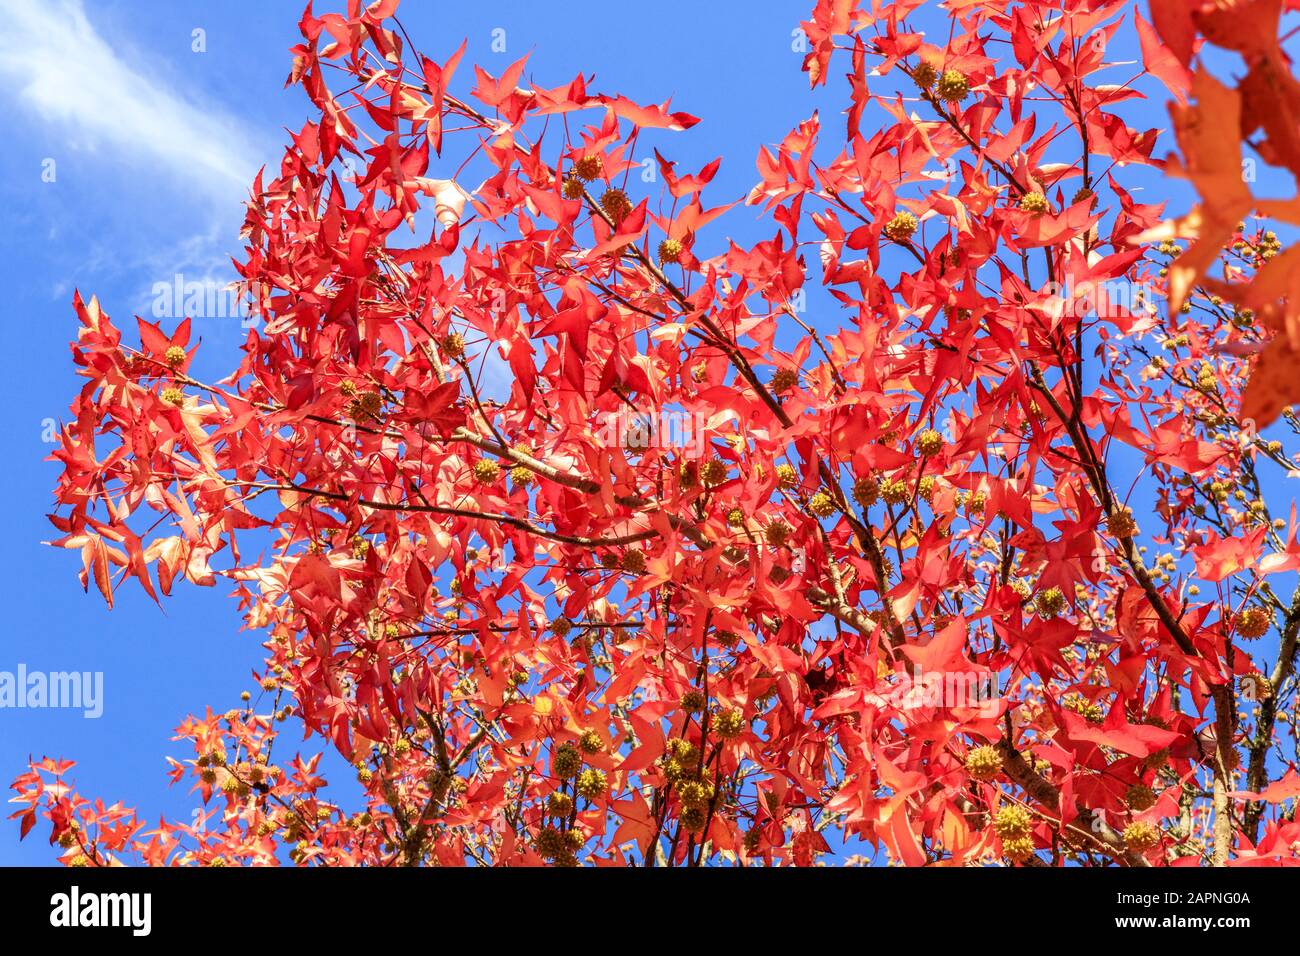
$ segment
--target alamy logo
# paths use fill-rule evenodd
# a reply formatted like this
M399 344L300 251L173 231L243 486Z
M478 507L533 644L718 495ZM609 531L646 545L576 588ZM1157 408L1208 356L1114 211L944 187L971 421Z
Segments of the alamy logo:
M238 283L223 284L207 278L200 280L187 280L183 274L177 272L171 282L159 281L152 286L152 313L155 318L240 318L242 328L257 327L259 295L257 283L242 285Z
M1080 280L1076 282L1071 275L1064 283L1050 282L1041 290L1042 294L1057 299L1055 312L1061 315L1083 318L1095 313L1099 318L1118 318L1127 313L1137 312L1147 305L1156 301L1157 293L1149 284L1121 279L1109 281Z
M97 719L103 714L103 672L29 672L25 664L19 663L16 672L0 671L0 708L32 709L53 708L81 709L87 719Z
M914 665L912 674L899 674L886 692L867 695L867 700L905 710L924 708L967 708L976 710L986 718L998 714L1000 697L995 673L971 671L953 672L931 672Z
M602 413L599 417L603 446L614 448L620 447L634 452L649 449L689 449L697 456L703 454L705 431L705 416L700 413L675 410L647 411L622 408L614 412Z
M81 893L78 886L73 885L68 893L58 893L51 897L50 925L57 928L98 927L130 927L136 937L149 936L151 929L151 893Z

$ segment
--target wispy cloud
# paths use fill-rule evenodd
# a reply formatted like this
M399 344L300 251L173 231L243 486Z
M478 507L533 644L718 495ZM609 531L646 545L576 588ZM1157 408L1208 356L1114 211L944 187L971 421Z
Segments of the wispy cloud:
M0 0L0 75L8 92L0 88L0 96L12 95L36 117L57 125L80 146L87 148L111 147L125 160L161 165L184 177L190 187L221 198L238 197L250 182L258 164L250 135L235 118L187 98L161 82L153 80L119 56L88 21L81 0Z

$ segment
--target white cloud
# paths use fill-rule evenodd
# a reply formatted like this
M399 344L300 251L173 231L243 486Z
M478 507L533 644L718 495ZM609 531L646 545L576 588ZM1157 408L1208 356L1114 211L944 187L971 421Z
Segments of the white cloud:
M183 178L190 187L220 198L243 197L258 166L249 134L236 119L186 99L167 86L145 76L115 52L88 21L81 0L0 0L0 78L19 103L47 122L54 123L79 146L96 149L107 144L127 160L162 165Z

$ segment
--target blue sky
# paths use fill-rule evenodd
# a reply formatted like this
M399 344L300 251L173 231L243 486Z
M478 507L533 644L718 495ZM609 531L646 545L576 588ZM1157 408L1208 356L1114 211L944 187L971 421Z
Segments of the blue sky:
M104 715L87 720L76 710L0 710L0 778L7 784L32 754L77 759L74 777L83 794L139 807L145 817L189 820L198 796L166 784L164 755L184 756L169 737L186 714L235 707L261 657L256 637L238 630L240 620L223 584L207 589L180 584L161 610L134 587L121 589L114 612L78 585L79 556L40 544L55 534L45 518L57 472L42 436L49 421L62 419L81 381L73 373L67 345L77 326L70 304L73 288L95 295L122 326L154 309L154 283L229 281L247 187L259 165L277 165L285 128L299 129L311 110L300 88L283 89L302 5L296 0L228 0L222 4L135 0L0 0L0 119L10 138L0 157L0 196L7 228L0 232L0 265L7 285L3 316L12 350L1 384L0 442L7 451L8 532L0 563L11 615L0 640L0 671L103 671ZM694 171L721 154L725 163L706 195L706 206L741 198L757 179L753 159L760 145L775 142L819 105L828 124L844 99L840 65L832 65L831 94L810 95L790 36L811 0L772 0L746 5L680 0L578 7L510 0L451 3L406 0L400 18L425 52L440 62L466 37L463 85L475 61L494 74L529 52L528 78L555 87L583 71L597 75L592 88L652 103L667 99L703 121L687 133L645 139L639 150L667 143L680 171ZM241 332L230 319L199 319L194 330L204 341L195 374L216 377L233 366ZM16 823L0 824L0 864L52 862L42 835L18 844ZM723 227L739 239L760 237L756 210L739 208ZM1152 101L1125 106L1130 122L1165 126L1164 104ZM338 7L321 1L317 13Z

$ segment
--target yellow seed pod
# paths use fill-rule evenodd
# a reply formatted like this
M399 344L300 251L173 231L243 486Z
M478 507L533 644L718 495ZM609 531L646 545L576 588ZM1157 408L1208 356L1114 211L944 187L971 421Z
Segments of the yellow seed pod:
M1161 837L1159 829L1152 823L1144 821L1136 821L1126 826L1123 832L1123 838L1126 849L1136 852L1144 852L1159 845Z
M968 753L965 763L965 767L968 773L974 778L981 781L989 781L995 778L1001 770L1002 764L1002 757L994 746L984 745L973 749Z

